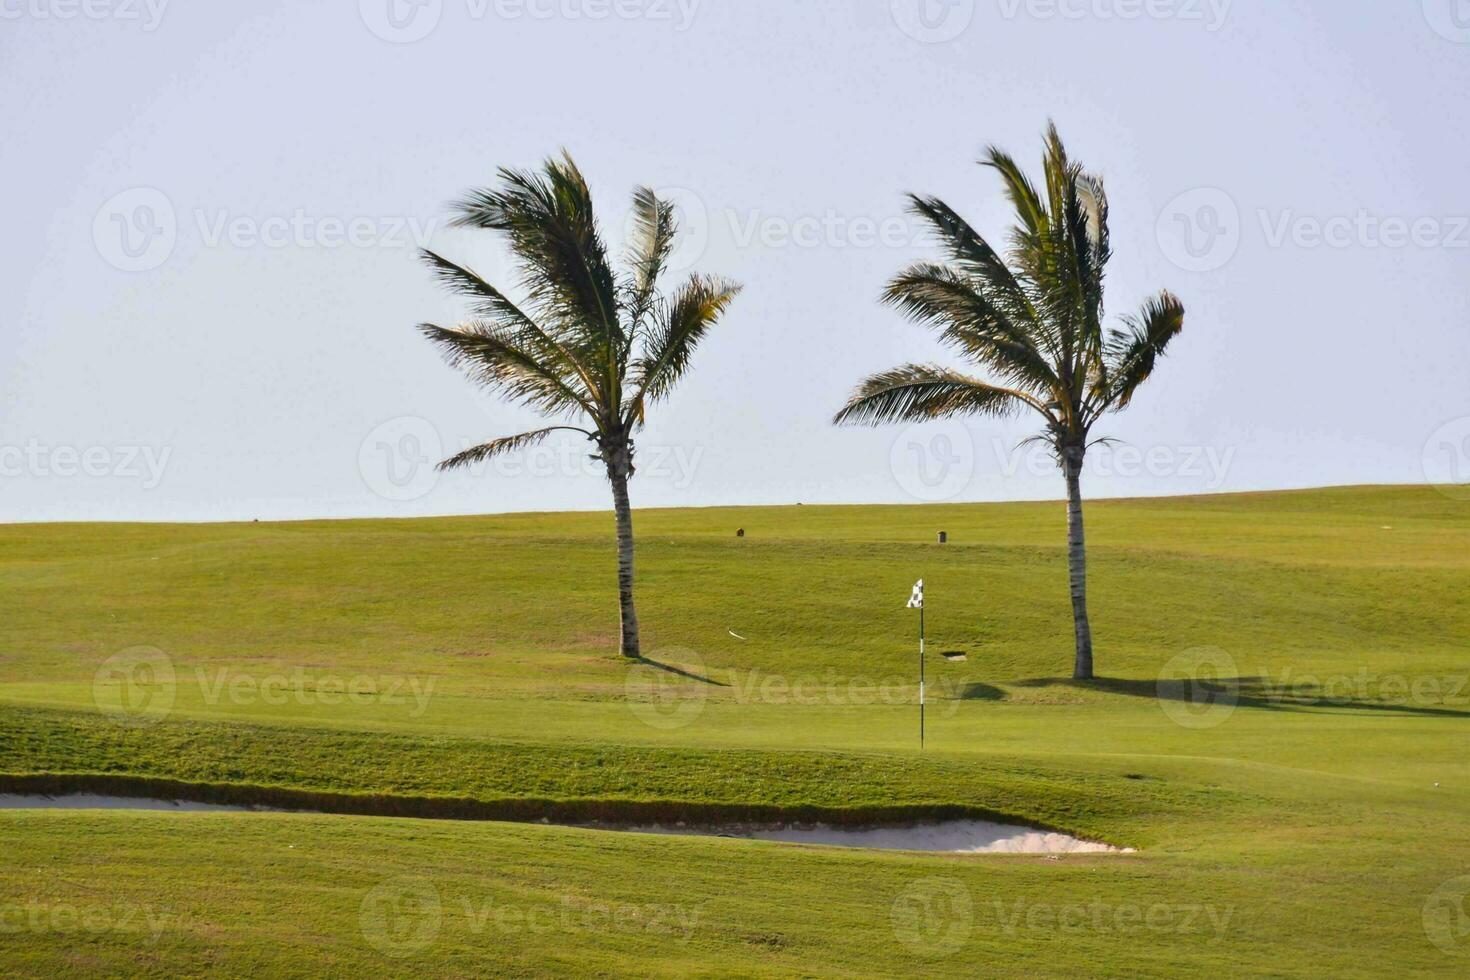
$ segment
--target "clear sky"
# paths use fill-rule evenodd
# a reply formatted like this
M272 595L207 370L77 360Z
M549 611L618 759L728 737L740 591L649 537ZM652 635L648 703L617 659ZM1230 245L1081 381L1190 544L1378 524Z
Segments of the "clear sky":
M1133 408L1106 424L1119 443L1094 455L1084 488L1092 497L1470 477L1470 2L1458 0L348 0L230 4L153 0L0 0L0 194L0 521L71 519L195 520L448 513L608 507L608 487L572 442L482 472L435 476L424 460L534 423L533 416L474 391L412 328L456 313L413 256L419 240L510 283L495 236L443 229L445 203L505 166L531 166L564 145L593 182L608 239L620 244L630 189L642 182L675 196L693 235L679 260L747 286L676 396L650 416L634 505L1059 498L1063 482L1043 457L1016 447L1031 421L836 431L827 421L861 375L908 360L948 359L924 333L875 301L887 277L930 251L902 210L903 191L937 192L997 241L1008 220L995 178L973 162L993 142L1036 168L1043 126L1054 117L1074 154L1107 179L1114 217L1109 312L1122 314L1165 286L1187 303L1186 330Z

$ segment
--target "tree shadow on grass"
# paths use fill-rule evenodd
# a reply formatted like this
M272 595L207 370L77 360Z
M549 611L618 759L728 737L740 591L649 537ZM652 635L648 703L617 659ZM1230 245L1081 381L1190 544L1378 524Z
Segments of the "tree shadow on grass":
M1470 710L1411 703L1414 694L1407 692L1401 700L1377 700L1347 695L1328 689L1299 685L1278 685L1263 677L1213 678L1147 680L1116 678L1096 678L1089 681L1054 677L1019 680L1012 683L1019 688L1067 687L1162 701L1179 701L1205 708L1214 703L1279 711L1297 711L1309 709L1341 709L1388 712L1420 716L1470 718Z
M722 682L710 677L699 674L671 664L660 663L644 657L639 657L630 661L638 665L651 667L665 672L713 686L730 687L728 683Z
M965 684L959 693L959 699L967 701L1000 701L1005 699L1006 693L1001 689L988 684L977 682L970 682Z

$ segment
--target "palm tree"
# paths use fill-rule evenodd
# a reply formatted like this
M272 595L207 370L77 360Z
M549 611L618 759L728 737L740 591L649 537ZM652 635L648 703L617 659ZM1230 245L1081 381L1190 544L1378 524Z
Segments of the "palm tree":
M1044 431L1035 438L1048 444L1066 477L1069 575L1075 634L1075 679L1093 678L1093 646L1086 599L1086 561L1080 478L1095 423L1106 413L1125 408L1183 325L1183 304L1166 290L1146 302L1138 314L1123 319L1121 328L1103 330L1103 282L1110 255L1107 202L1101 180L1069 159L1054 124L1045 137L1044 186L1033 185L1009 155L991 146L982 162L999 173L1016 217L1005 258L946 204L936 197L909 195L911 210L934 230L949 263L917 263L889 282L882 300L915 322L935 329L941 340L987 372L983 380L942 366L910 364L866 378L835 418L835 423L878 424L972 415L1005 416L1030 409L1044 419Z
M598 229L587 183L566 153L536 171L499 170L500 189L477 189L453 205L453 225L502 231L518 264L526 305L520 305L468 269L425 249L422 255L443 285L470 300L471 319L454 329L424 323L420 328L445 353L448 360L485 388L566 422L494 440L467 449L439 464L441 469L460 468L533 445L560 429L580 433L595 445L594 458L603 462L613 493L618 551L617 575L623 656L641 657L639 630L633 594L633 528L627 483L634 473L634 433L644 425L646 406L667 396L689 368L693 352L739 291L736 283L693 274L666 297L657 288L677 234L674 206L644 187L635 190L627 273L615 275Z

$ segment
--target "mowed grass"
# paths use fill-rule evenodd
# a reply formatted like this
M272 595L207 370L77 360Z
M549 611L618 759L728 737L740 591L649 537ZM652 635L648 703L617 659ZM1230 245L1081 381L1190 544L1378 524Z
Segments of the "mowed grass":
M1073 683L1061 504L718 509L638 512L640 606L650 667L617 658L610 515L591 514L227 525L40 525L0 527L0 776L143 777L206 787L457 800L843 811L952 806L991 812L1138 848L1134 855L1062 858L878 854L718 839L664 838L535 825L295 814L0 812L0 973L546 974L1149 975L1462 975L1470 965L1470 937L1447 912L1470 861L1470 505L1429 488L1346 488L1288 493L1092 503L1087 510L1099 682ZM928 744L918 752L914 615L902 603L920 575L929 598ZM1228 697L1213 708L1159 678L1204 661ZM154 671L117 680L139 661Z

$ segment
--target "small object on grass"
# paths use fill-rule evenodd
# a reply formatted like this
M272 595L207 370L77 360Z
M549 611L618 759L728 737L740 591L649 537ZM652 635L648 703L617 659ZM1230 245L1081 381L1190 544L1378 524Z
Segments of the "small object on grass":
M747 640L747 638L737 633L732 629L727 628L727 631L731 636L741 640Z
M745 535L745 530L743 527L737 529L736 534L736 538L743 538Z
M938 544L946 544L948 540L948 536L946 531L938 531Z
M952 662L967 662L967 654L962 651L948 651L941 654L945 660Z

